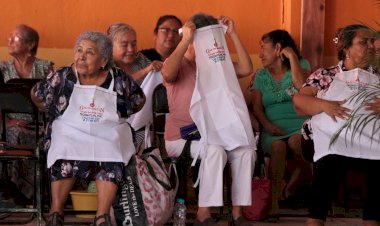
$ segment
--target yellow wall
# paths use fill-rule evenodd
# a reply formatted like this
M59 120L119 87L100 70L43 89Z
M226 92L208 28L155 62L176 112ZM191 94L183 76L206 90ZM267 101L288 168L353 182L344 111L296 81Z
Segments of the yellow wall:
M284 28L290 31L295 40L299 43L300 37L301 5L302 0L127 0L21 0L0 0L0 7L2 11L0 18L0 60L9 58L6 47L7 38L11 30L19 23L25 23L35 28L40 34L40 46L38 54L40 58L53 60L59 66L70 63L72 59L72 48L76 39L81 32L91 30L105 31L110 24L116 22L127 22L135 28L138 34L138 48L148 48L153 46L153 29L158 16L165 14L175 14L184 22L193 14L200 11L214 15L227 15L235 20L238 33L249 51L256 66L260 65L257 56L259 50L258 43L261 35L273 29ZM380 6L375 7L375 0L326 0L325 49L325 62L329 64L335 61L332 39L336 28L351 23L364 22L374 26L374 20L380 21Z

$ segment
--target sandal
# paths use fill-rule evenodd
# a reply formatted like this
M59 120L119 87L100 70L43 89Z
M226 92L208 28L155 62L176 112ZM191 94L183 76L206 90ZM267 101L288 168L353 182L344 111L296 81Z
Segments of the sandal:
M96 226L114 226L111 223L111 218L109 214L105 213L105 214L98 216L94 218L94 222L93 225ZM96 222L100 219L102 219L102 217L105 221L99 224L96 224Z
M52 213L48 216L48 220L46 224L46 226L63 226L64 220L64 216L58 212L54 212Z

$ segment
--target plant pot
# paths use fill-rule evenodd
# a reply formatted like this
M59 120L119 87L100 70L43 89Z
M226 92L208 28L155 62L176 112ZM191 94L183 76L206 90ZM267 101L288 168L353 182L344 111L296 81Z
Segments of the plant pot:
M96 211L97 209L97 193L89 193L85 191L72 191L70 193L72 201L73 209L75 210L82 211L80 210L89 211ZM82 218L94 218L96 214L76 214L75 217Z

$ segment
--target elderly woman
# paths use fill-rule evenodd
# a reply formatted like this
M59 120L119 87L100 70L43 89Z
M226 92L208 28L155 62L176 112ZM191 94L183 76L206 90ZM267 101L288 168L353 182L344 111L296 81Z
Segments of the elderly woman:
M152 61L156 60L163 61L174 51L178 44L181 39L178 30L182 27L182 23L180 19L173 15L162 15L158 20L154 29L155 44L155 48L141 50L141 54L142 53Z
M310 196L309 217L307 221L307 226L323 226L333 198L337 194L338 188L348 170L362 171L366 176L366 189L365 193L368 196L364 205L363 216L363 225L370 226L377 226L380 219L380 210L379 206L380 198L380 182L378 176L380 168L380 154L378 146L379 139L363 128L363 132L358 132L351 141L345 139L351 139L351 135L346 136L346 130L348 134L355 133L349 128L343 130L332 144L331 139L342 126L346 123L348 119L353 120L352 125L356 123L356 119L350 117L350 113L355 107L358 102L353 103L346 100L369 84L379 82L379 77L374 72L371 66L374 55L374 34L366 25L354 24L338 30L335 40L339 61L338 65L328 68L322 68L317 70L309 76L304 86L294 98L295 107L298 113L312 116L310 123L304 125L312 126L306 130L312 132L315 152L314 157L314 176ZM374 112L380 112L379 98L377 101L364 102L364 114L370 115ZM367 122L369 128L376 126L373 122ZM311 138L310 133L304 136Z
M115 64L122 69L128 74L132 76L135 81L140 85L144 79L147 74L152 71L160 71L162 64L162 62L158 60L151 60L141 53L137 52L137 43L136 32L133 27L127 24L123 23L117 23L110 26L107 31L107 34L113 42L113 59Z
M302 58L294 41L288 32L284 30L274 30L262 36L260 43L261 50L259 56L264 67L256 72L251 88L253 97L253 110L254 114L263 128L261 135L262 148L266 156L270 157L269 166L269 177L272 181L272 206L269 214L268 221L278 222L279 206L278 202L281 195L281 185L284 177L287 153L288 151L292 152L296 161L296 166L284 191L285 199L296 192L297 182L300 178L301 172L311 168L302 157L300 129L305 118L297 115L293 108L292 96L297 89L300 89L306 79L306 75L310 72L310 66L307 60Z
M38 59L36 56L39 42L39 36L37 31L26 25L20 24L12 31L8 40L8 51L13 59L0 62L0 69L3 75L4 82L7 82L11 79L27 79L34 78L41 79L45 78L52 70L53 63L50 61ZM27 125L31 122L30 116L23 114L10 114L7 118L7 142L11 144L20 144L35 145L35 132L27 129Z
M98 207L94 224L105 226L111 225L109 213L110 208L123 174L123 167L135 152L132 137L131 129L126 121L127 117L140 110L145 102L145 97L142 91L136 83L120 69L112 66L112 42L105 34L98 32L85 32L80 35L74 47L74 64L70 66L61 68L50 74L46 80L37 84L32 91L32 98L36 105L48 112L51 121L47 128L46 150L48 150L47 159L47 165L51 170L51 185L52 201L49 219L47 225L63 225L63 211L66 200L74 182L74 177L85 177L90 174L90 170L94 170L98 196Z
M211 16L203 14L195 14L183 27L183 38L174 51L165 61L162 69L163 83L167 89L170 114L168 115L165 127L165 144L167 152L169 156L179 156L184 148L186 141L181 135L180 130L194 122L192 117L199 117L200 111L190 116L190 108L192 95L196 90L196 81L200 76L196 76L197 67L201 66L196 64L195 45L193 42L194 34L196 29L220 23L228 27L227 32L237 52L237 61L231 66L237 73L225 75L217 74L207 76L213 79L236 76L241 77L249 75L252 71L252 64L248 54L245 48L241 42L235 28L234 22L229 17L220 17L219 20ZM191 141L191 154L193 158L197 158L197 152L202 162L200 172L199 195L197 215L194 225L218 225L211 217L210 208L214 206L219 206L223 205L223 169L227 160L230 161L232 176L232 213L234 225L241 226L246 226L251 225L242 215L242 206L246 206L251 204L251 181L255 159L255 147L248 145L240 145L226 152L223 146L215 143L211 143L203 146L202 138L200 141L194 140ZM205 128L210 136L223 136L222 132L213 128ZM226 104L227 97L223 96L220 103ZM239 135L239 139L244 139L244 130ZM214 111L211 117L218 118ZM235 142L234 138L229 141ZM230 95L232 90L228 90ZM231 137L231 133L226 134Z
M122 69L128 74L140 85L141 85L148 73L152 71L157 71L161 70L162 65L162 61L158 60L149 60L146 56L139 52L137 52L137 43L136 32L133 27L127 24L123 23L117 23L112 25L108 28L107 33L110 38L113 42L113 59L116 65ZM136 125L132 123L136 132L136 142L135 140L136 148L139 150L144 140L145 134L145 126L140 126L136 129Z
M12 56L11 60L0 62L0 69L3 75L1 78L5 83L12 79L43 79L53 70L53 63L50 61L40 59L36 57L39 41L39 35L37 31L31 27L24 24L20 24L13 29L8 39L8 53ZM6 114L6 142L13 145L27 145L34 146L36 143L35 130L30 125L33 121L31 114L12 113L14 114ZM12 181L16 186L22 195L19 200L29 199L32 198L34 185L33 186L34 181L33 168L31 163L27 161L14 161L12 168Z

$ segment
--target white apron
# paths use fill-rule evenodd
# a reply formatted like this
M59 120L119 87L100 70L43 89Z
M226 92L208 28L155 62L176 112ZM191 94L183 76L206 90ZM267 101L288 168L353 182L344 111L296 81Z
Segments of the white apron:
M131 157L135 152L132 137L131 129L126 120L118 116L116 103L117 95L113 90L114 84L114 79L113 77L109 88L105 89L94 85L80 85L78 81L75 85L67 108L64 113L53 122L52 126L51 145L48 152L47 163L48 167L51 167L57 159L111 162L122 162L127 164Z
M202 137L201 141L207 144L220 145L226 150L230 151L242 146L250 146L256 149L256 144L252 129L247 107L239 84L236 75L226 43L222 25L212 25L203 28L197 29L194 38L194 43L197 69L196 82L190 106L190 115L197 126Z
M153 121L152 108L152 100L153 92L157 85L162 84L162 76L160 71L156 72L152 71L152 72L148 73L144 79L140 87L143 90L146 97L146 101L143 107L140 111L128 118L128 122L131 124L132 128L136 131L144 127L145 125L145 148L150 147L151 145L151 141L150 137L149 128Z
M315 153L314 160L315 161L329 154L336 154L349 157L368 159L380 159L380 142L379 135L372 136L372 128L374 124L373 122L368 124L359 137L360 132L356 132L354 139L351 138L352 133L351 129L345 129L341 132L337 141L330 147L329 146L331 138L347 121L337 117L337 122L335 122L325 113L323 112L312 117L311 122L313 132ZM359 90L370 84L375 84L379 82L379 78L376 75L361 69L356 69L348 71L342 71L337 73L327 92L319 91L316 97L328 100L347 100L354 94L358 93ZM347 101L343 106L352 110L360 106L361 102L356 104L355 101ZM371 113L362 108L358 112L366 114ZM378 123L376 127L380 126Z

